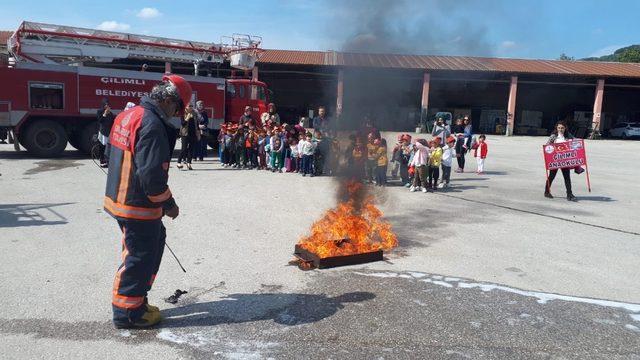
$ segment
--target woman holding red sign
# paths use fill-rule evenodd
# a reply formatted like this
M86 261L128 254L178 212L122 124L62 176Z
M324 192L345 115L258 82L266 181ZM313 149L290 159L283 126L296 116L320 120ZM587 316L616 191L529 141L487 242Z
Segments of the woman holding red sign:
M562 143L575 138L572 134L568 132L567 125L563 120L556 123L554 132L550 136L547 144ZM571 175L571 168L563 168L561 169L564 180L567 196L567 200L572 201L576 201L576 197L572 194ZM545 185L545 191L544 196L548 198L553 198L553 197L550 191L551 185L557 174L558 169L554 169L549 171L548 179Z

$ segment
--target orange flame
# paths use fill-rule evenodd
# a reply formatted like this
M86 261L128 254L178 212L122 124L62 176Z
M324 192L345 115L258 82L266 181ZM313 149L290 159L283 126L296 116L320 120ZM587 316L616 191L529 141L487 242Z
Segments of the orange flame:
M362 183L355 181L350 181L343 185L348 199L338 204L336 208L328 210L323 217L312 225L310 235L300 240L298 245L322 258L349 255L390 249L398 245L396 234L392 232L392 225L381 219L383 214L374 204L374 196L364 194L364 189ZM358 202L357 197L362 197L362 201Z

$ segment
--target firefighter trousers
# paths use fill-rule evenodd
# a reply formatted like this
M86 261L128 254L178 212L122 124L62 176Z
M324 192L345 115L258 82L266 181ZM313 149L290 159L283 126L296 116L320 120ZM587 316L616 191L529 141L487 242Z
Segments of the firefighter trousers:
M138 320L144 313L147 293L151 288L159 268L164 250L166 235L166 230L160 219L149 221L117 221L123 234L122 241L122 262L114 278L112 305L114 321Z

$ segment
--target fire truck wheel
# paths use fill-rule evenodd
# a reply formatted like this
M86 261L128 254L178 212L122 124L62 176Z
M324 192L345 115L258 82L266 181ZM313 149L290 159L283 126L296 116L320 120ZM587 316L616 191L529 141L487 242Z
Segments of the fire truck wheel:
M78 131L77 141L78 143L78 150L86 154L90 154L93 147L96 141L96 135L98 131L98 126L97 122L91 122Z
M68 133L68 141L71 146L80 151L81 151L80 146L80 140L79 142L80 136L79 131L75 130L77 131L75 131Z
M67 146L67 135L64 128L59 123L49 120L37 120L30 125L26 130L24 138L24 145L27 150L34 155L40 157L56 157L60 156Z

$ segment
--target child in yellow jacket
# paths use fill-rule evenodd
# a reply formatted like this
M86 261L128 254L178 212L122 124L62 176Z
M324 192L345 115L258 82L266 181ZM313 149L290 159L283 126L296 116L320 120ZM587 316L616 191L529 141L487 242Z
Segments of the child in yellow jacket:
M428 187L427 191L431 192L436 191L439 177L439 171L442 159L443 151L441 147L441 137L434 137L431 143L431 151L429 159L428 178Z
M387 148L385 139L375 139L374 145L378 147L375 151L376 163L376 172L375 170L376 178L376 182L377 186L386 186L387 175L386 177L388 163Z

